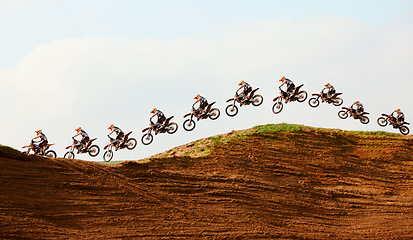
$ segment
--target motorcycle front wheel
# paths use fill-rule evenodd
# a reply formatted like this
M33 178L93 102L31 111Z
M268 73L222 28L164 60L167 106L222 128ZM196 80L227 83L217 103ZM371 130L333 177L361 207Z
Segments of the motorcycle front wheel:
M153 139L153 135L151 133L147 133L143 135L141 139L142 144L146 145L150 145L148 144L152 143Z
M185 120L183 124L183 128L187 131L192 131L195 127L196 125L194 120L188 119L186 120Z
M273 113L276 114L280 113L282 111L283 107L283 106L282 102L278 101L280 102L275 103L272 108Z
M348 116L348 112L344 110L342 110L338 112L338 116L342 119L346 119Z
M56 152L52 150L49 150L45 152L44 156L54 158L58 157L57 156Z
M401 126L399 129L400 132L404 135L408 135L410 131L408 127L406 126Z
M333 100L333 104L334 106L338 106L342 105L343 101L343 99L338 97L334 99Z
M318 107L320 103L320 101L316 98L310 98L308 103L309 103L310 106L314 108Z
M304 102L307 98L308 95L306 91L300 91L298 94L297 101L300 102Z
M98 155L100 151L100 149L97 145L93 145L89 147L88 152L91 157L94 157Z
M377 120L378 125L382 127L383 127L387 126L388 122L386 118L384 117L379 117Z
M231 117L233 117L237 115L238 111L238 110L237 106L233 104L234 105L228 105L225 110L227 115Z
M210 110L209 114L209 118L212 120L216 120L220 115L220 110L216 108L214 108Z
M173 122L169 124L167 128L167 132L170 134L171 134L175 133L178 129L178 125L175 123Z
M70 159L74 159L75 156L73 152L69 151L66 153L65 152L64 158Z
M111 150L107 150L104 154L103 158L105 162L107 162L111 161L111 160L113 157L113 151Z
M129 138L127 142L126 143L126 147L128 150L132 150L133 149L137 146L137 140L134 138Z
M255 95L252 99L252 105L255 106L260 106L263 102L263 97L260 95L259 94Z
M361 116L360 118L360 122L363 124L367 124L371 121L370 120L367 116Z

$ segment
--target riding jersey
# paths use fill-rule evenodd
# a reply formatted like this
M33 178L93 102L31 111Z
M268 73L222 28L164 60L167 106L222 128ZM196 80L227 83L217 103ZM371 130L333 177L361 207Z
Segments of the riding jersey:
M159 110L156 110L156 111L152 117L149 119L151 119L156 116L157 116L157 123L162 123L166 118L163 112Z
M248 83L244 82L245 83L241 85L241 86L237 91L237 92L241 89L243 88L243 93L246 94L252 90L252 88Z
M360 103L353 103L353 106L352 104L351 108L360 112L363 112L364 110L364 108L362 104ZM355 109L354 107L355 105Z
M119 128L115 126L114 125L112 132L108 135L111 135L114 131L118 136L124 133L123 132L120 128Z
M47 137L42 133L41 133L36 137L32 139L40 138L40 141L47 141Z
M200 103L199 108L203 108L206 107L206 106L208 103L206 99L207 98L205 98L201 96L200 96L198 100L192 105L195 106L195 104L199 102Z
M81 135L82 137L82 139L88 138L89 137L87 133L83 130L79 130L81 131L76 135L72 137L75 137Z
M394 111L391 115L398 120L401 119L399 120L404 120L405 116L404 116L403 112L399 111Z
M289 79L285 78L285 79L281 85L279 86L281 87L285 84L288 86L286 87L291 87L289 86L294 85L292 81Z
M329 90L326 92L331 92L335 91L335 89L331 84L330 86L326 86L323 90L324 93L324 90Z

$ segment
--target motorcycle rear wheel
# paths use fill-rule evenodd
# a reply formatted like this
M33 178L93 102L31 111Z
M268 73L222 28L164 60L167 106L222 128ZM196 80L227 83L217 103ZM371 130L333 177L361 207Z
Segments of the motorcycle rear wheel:
M400 130L401 134L406 135L408 135L410 132L409 128L406 126L401 126L399 129L399 132Z
M343 101L343 99L338 97L334 99L333 100L333 104L334 106L338 106L342 105Z
M129 150L133 150L137 145L137 140L134 138L129 138L127 142L126 143L126 148Z
M237 115L238 111L238 110L237 106L233 104L234 105L228 105L225 110L227 115L231 117L233 117Z
M209 114L209 118L212 120L216 120L220 115L220 110L216 108L214 108L210 110Z
M311 107L315 108L319 106L320 102L317 98L310 98L308 102Z
M263 97L261 95L257 94L258 95L253 96L252 100L251 98L252 104L254 106L260 106L263 102Z
M73 152L69 151L66 153L65 152L64 158L70 159L74 159L75 156Z
M183 124L183 128L187 131L192 131L195 127L196 126L195 121L191 119L186 119L188 120L185 120Z
M272 110L274 114L276 114L280 113L282 111L283 107L283 106L282 102L277 102L273 105Z
M54 158L58 157L57 156L56 152L53 150L49 150L45 152L44 156Z
M172 122L171 124L170 122L167 128L167 132L170 134L171 134L175 133L178 129L178 125L176 123Z
M94 157L98 155L100 151L100 149L97 145L93 145L89 147L88 152L91 157Z
M297 101L300 102L304 102L307 98L308 95L306 91L300 91L298 94Z
M113 151L111 150L107 150L104 154L103 158L105 162L107 162L111 161L111 160L113 157Z
M383 127L387 126L388 122L386 118L384 117L379 117L377 120L378 125L382 127Z
M342 119L346 119L348 116L349 115L347 111L343 110L342 110L338 112L338 116Z
M141 139L142 144L146 145L150 145L148 144L152 143L153 139L153 135L151 133L147 133L143 135Z
M370 119L366 116L360 116L360 118L359 118L361 123L364 124L368 124L370 121Z

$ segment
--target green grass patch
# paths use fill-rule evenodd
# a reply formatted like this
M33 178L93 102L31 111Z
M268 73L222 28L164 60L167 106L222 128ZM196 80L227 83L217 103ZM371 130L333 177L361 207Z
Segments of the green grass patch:
M267 133L283 131L291 132L294 131L299 131L305 126L294 124L280 123L282 124L270 124L257 126L253 127L255 133Z
M14 151L15 149L11 147L4 145L0 144L0 150L5 151Z

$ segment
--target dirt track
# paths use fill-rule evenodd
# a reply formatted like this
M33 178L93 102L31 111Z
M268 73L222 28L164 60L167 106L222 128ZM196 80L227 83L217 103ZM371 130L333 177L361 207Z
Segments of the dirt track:
M306 129L296 132L280 132L256 134L232 139L230 143L216 143L209 156L202 158L176 157L161 159L154 159L149 163L126 162L110 165L75 160L51 159L31 156L27 157L14 152L0 151L0 239L46 239L61 238L84 239L127 238L136 239L155 238L233 238L246 239L263 238L308 239L360 239L364 238L381 239L408 239L413 237L413 139L409 137L360 134L331 130Z

